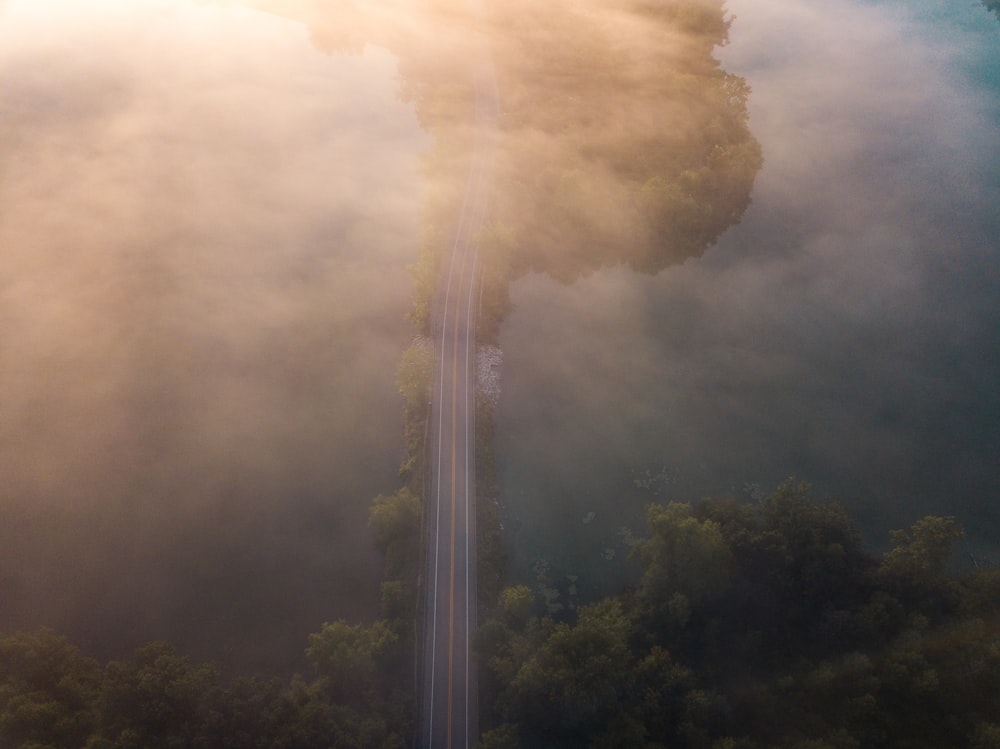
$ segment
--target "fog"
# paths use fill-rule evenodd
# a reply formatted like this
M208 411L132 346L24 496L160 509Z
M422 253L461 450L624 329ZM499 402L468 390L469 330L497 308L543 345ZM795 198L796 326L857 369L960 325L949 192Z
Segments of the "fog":
M151 638L170 637L186 652L241 669L289 670L298 665L307 634L333 618L364 619L377 614L381 562L366 529L368 505L374 494L395 489L402 450L402 404L393 381L396 364L414 331L404 318L412 292L405 266L415 260L420 221L419 155L428 145L411 109L399 101L395 57L374 45L351 57L328 56L308 41L307 26L244 8L169 2L33 2L8 3L0 20L0 298L3 488L0 494L0 628L48 625L70 634L95 656L121 655Z
M447 1L328 4L310 0L88 2L11 0L0 5L0 439L5 479L0 495L0 629L52 625L104 658L160 636L237 671L298 669L306 634L337 617L358 621L377 615L381 564L366 526L370 499L396 489L404 445L395 367L416 330L405 318L414 289L407 267L453 220L471 143L470 24ZM494 203L500 259L516 272L511 312L495 332L505 351L496 447L512 575L587 597L624 578L628 548L647 502L729 493L751 499L792 473L844 501L872 541L928 512L957 515L970 532L969 551L995 554L998 431L997 247L997 22L979 5L942 12L930 3L836 1L820 11L802 0L731 0L730 44L715 3L681 19L653 4L508 2L485 5L501 103ZM502 311L505 289L491 288L487 303Z
M746 217L702 256L649 277L618 266L565 286L541 274L522 278L512 289L513 311L502 329L504 391L498 413L498 459L513 572L521 578L562 590L556 608L624 579L630 535L640 533L645 503L718 494L757 498L790 474L814 483L816 494L842 500L874 546L885 543L887 529L903 527L927 513L957 516L970 537L959 554L997 555L996 515L1000 358L997 258L1000 134L997 130L1000 25L978 5L943 11L936 3L838 2L821 7L799 0L731 0L731 44L719 50L722 65L750 83L750 129L763 147L764 161Z

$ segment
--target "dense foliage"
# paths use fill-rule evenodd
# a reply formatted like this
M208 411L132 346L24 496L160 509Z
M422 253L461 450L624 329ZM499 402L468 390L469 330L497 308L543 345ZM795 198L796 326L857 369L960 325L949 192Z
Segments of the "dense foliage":
M486 698L492 695L492 728L484 736L482 747L682 747L714 749L994 748L1000 740L1000 569L978 569L958 578L947 570L953 542L963 533L953 518L928 517L891 536L891 548L878 559L863 550L857 529L837 505L813 502L806 486L788 482L758 505L723 499L648 508L649 536L634 546L642 575L628 592L580 608L570 621L534 616L535 597L527 587L510 587L501 594L497 614L478 631ZM388 585L386 618L370 625L327 624L309 639L310 679L225 681L213 665L191 663L167 643L151 643L127 659L100 665L60 636L46 630L0 636L0 747L41 749L401 747L411 745L413 733L412 595L397 595L412 584L398 564L413 554L404 540L418 511L409 490L376 501L371 522L387 560Z
M748 129L746 104L749 88L744 79L721 70L713 50L727 42L728 25L722 0L556 0L540 3L523 0L490 3L491 40L501 98L496 185L496 217L513 235L511 265L516 273L531 268L568 281L602 267L625 263L640 271L655 272L703 252L725 230L739 221L749 204L753 181L762 164L761 148Z
M0 745L7 749L245 749L255 748L324 749L331 747L392 748L406 745L398 730L407 705L393 681L395 637L385 626L363 627L334 623L312 637L309 653L317 671L311 682L297 678L288 683L250 679L223 682L215 666L192 663L163 641L139 649L130 660L113 661L102 668L63 638L47 630L0 637Z
M61 636L47 629L0 635L0 748L5 749L396 749L412 745L416 717L414 659L417 571L420 554L420 499L406 485L393 495L374 498L369 523L385 560L381 618L370 624L328 623L309 637L306 655L313 671L308 679L297 676L290 680L249 678L225 679L214 664L194 664L167 642L155 642L138 649L131 658L101 665ZM401 392L413 384L401 376Z
M485 736L483 747L686 747L712 749L799 749L999 747L1000 739L1000 570L977 570L959 579L946 572L953 542L963 534L954 519L929 517L891 536L892 548L879 559L863 551L858 531L838 505L813 502L806 486L789 482L756 506L727 500L649 507L649 535L633 551L642 568L641 580L627 593L581 608L573 622L531 617L532 595L526 587L504 592L498 617L481 627L480 643L495 704L496 727Z
M461 210L471 154L487 137L493 145L489 228L482 234L479 259L484 288L476 335L481 342L493 340L508 306L508 281L533 269L570 282L597 269L622 264L651 273L701 254L727 229L740 221L749 203L754 180L763 163L760 146L748 129L747 81L721 69L714 50L728 42L728 22L723 0L574 0L484 2L482 17L470 17L469 5L448 0L430 0L413 6L422 25L432 18L434 37L419 44L402 32L389 44L400 56L401 95L435 139L422 165L428 186L424 209L425 234L420 259L412 268L417 292L412 319L427 333L444 241ZM475 68L485 48L491 52L500 109L484 128L470 69Z

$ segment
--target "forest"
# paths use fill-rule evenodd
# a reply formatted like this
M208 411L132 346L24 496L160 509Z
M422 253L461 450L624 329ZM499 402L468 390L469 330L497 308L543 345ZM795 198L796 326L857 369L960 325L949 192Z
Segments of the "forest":
M477 635L484 747L688 747L698 749L1000 748L1000 569L953 557L963 529L954 518L928 517L891 534L885 553L865 549L857 526L838 504L815 499L807 485L789 480L764 500L747 502L725 497L649 506L645 531L633 547L634 581L619 593L546 617L535 592L521 585L502 589L502 550L494 519L480 524L489 538L482 624ZM625 4L594 2L489 3L489 26L505 108L500 116L496 222L482 242L486 278L481 339L494 337L507 307L506 285L520 274L538 270L568 282L599 268L623 263L650 274L699 254L744 214L763 157L747 126L747 82L720 69L711 52L726 41L728 26L721 1L633 0ZM416 720L415 633L422 472L430 354L418 344L403 357L399 383L405 399L407 453L400 472L402 489L373 501L369 527L384 561L380 619L366 623L328 621L303 643L309 670L291 678L232 676L213 664L194 661L169 642L148 643L129 656L98 662L63 635L48 629L0 633L0 746L37 749L413 747ZM452 217L468 146L471 93L453 60L401 55L402 92L437 141L424 166L435 184L427 208L425 254L413 268L418 291L412 319L425 330L437 271L433 255ZM480 457L488 456L490 427L485 413Z
M761 148L748 129L746 103L750 88L744 79L721 69L713 51L728 42L729 20L722 2L614 2L594 1L586 3L552 2L542 8L520 1L490 4L491 40L502 101L494 219L512 234L509 260L514 276L532 269L568 282L601 268L623 263L649 274L703 253L725 229L739 222L748 206L753 181L762 164Z
M490 134L495 143L489 227L479 239L483 294L476 328L479 342L494 342L508 305L508 284L529 272L545 273L567 284L607 266L625 265L652 274L702 254L727 229L739 222L750 204L753 182L764 161L760 146L749 130L747 104L750 88L744 79L721 69L714 50L728 43L729 21L722 0L649 0L530 3L523 0L484 3L481 41L491 52L500 108ZM464 14L442 3L431 12L441 40L431 51L400 44L401 97L413 105L422 125L435 138L423 164L431 189L423 211L425 233L420 260L412 267L417 287L413 322L426 331L444 241L460 207L468 160L474 143L475 93L465 72L475 37Z
M548 747L681 747L713 749L995 748L1000 740L1000 570L987 566L954 572L953 546L963 531L953 518L929 517L891 535L888 551L878 556L863 548L857 528L837 503L814 500L807 485L788 480L766 499L751 503L724 498L649 506L647 535L633 546L638 576L626 590L557 617L539 616L536 595L523 585L505 589L477 636L483 676L484 749ZM131 747L299 747L404 747L413 745L413 661L407 638L412 629L412 612L398 611L370 625L330 622L308 639L309 674L288 680L222 677L214 665L194 663L163 641L140 648L131 658L98 664L63 637L45 629L0 637L0 745L5 747L115 749ZM381 547L404 542L403 523L387 523L374 519Z
M648 536L632 548L641 572L635 583L619 595L591 603L566 620L535 616L532 591L519 587L505 590L498 616L480 629L480 639L498 725L484 737L483 747L686 747L712 749L849 749L857 747L1000 747L1000 569L984 568L951 575L952 546L964 533L954 518L925 517L908 530L893 531L888 551L878 557L863 549L858 529L837 503L813 501L808 485L788 480L765 500L751 504L729 499L707 499L695 504L672 503L648 507Z

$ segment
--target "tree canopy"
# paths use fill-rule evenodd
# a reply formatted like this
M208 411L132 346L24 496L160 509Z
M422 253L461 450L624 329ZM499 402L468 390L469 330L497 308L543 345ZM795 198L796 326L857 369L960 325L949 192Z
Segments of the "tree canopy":
M863 550L859 532L838 504L814 501L806 485L789 481L760 503L748 504L726 499L649 507L647 536L632 551L643 569L637 584L619 596L582 607L575 618L525 617L523 588L504 594L499 616L481 628L481 651L486 663L488 691L494 695L493 727L484 736L485 747L689 747L697 749L815 749L995 747L1000 727L1000 653L997 624L1000 619L1000 571L979 569L957 578L946 571L952 548L962 531L952 518L928 517L890 536L891 546L880 558Z
M225 681L214 665L193 663L164 641L140 647L131 658L113 661L103 666L84 656L64 638L48 630L0 636L0 746L9 749L324 749L335 747L399 749L411 729L409 695L401 695L394 657L395 635L383 624L364 626L334 622L312 637L308 653L317 673L310 682L297 677L285 685L277 680L243 679Z
M509 0L489 4L490 36L502 99L496 184L497 218L512 233L511 266L515 272L534 269L568 281L601 267L625 263L640 271L655 272L703 252L723 231L739 221L749 204L753 181L762 164L761 148L748 129L746 100L750 90L745 80L720 69L712 51L727 41L728 25L721 0L664 0L660 2L604 0L536 2Z
M928 517L891 534L888 550L878 556L863 549L857 529L838 504L815 501L806 485L789 481L757 504L725 499L649 506L647 536L633 546L641 574L629 589L555 618L535 616L536 598L527 586L512 586L500 594L495 618L484 621L476 635L482 666L483 748L598 747L721 749L995 749L1000 732L1000 569L985 567L957 575L949 571L952 546L962 535L954 518ZM0 635L0 746L21 749L228 749L397 748L411 745L414 734L412 606L371 624L327 623L308 640L311 675L290 680L225 679L214 665L194 663L163 641L143 646L131 657L101 665L49 629ZM385 551L398 542L413 500L405 491L374 504L373 525ZM405 577L386 580L400 589L388 600L411 597L413 581Z

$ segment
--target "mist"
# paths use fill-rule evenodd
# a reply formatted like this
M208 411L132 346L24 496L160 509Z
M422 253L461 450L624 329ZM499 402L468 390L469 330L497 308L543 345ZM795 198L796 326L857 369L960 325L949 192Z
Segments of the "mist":
M300 664L306 634L338 616L360 621L377 614L381 563L366 529L369 502L377 493L393 489L402 452L402 402L397 397L393 372L413 332L404 318L412 290L405 266L416 258L420 209L419 156L428 143L412 112L397 99L396 58L376 46L350 57L328 56L309 42L307 26L242 8L156 2L117 4L9 3L0 19L0 171L0 379L4 486L0 498L0 628L50 626L69 634L97 656L123 655L143 641L169 637L186 652L242 670L289 671Z
M504 391L498 411L498 455L513 571L521 579L562 590L558 606L614 587L626 578L630 534L642 528L645 503L732 494L752 502L791 474L846 505L876 549L885 543L887 529L905 527L924 514L955 515L969 533L964 552L995 557L1000 400L996 251L1000 140L996 129L998 29L994 19L978 6L943 13L928 3L837 3L819 8L798 0L731 2L730 44L718 50L722 66L750 83L750 127L765 156L746 215L702 255L651 277L623 267L606 269L566 286L540 273L526 276L511 288L513 310L503 327Z
M160 636L236 671L298 669L306 634L331 619L365 620L377 615L381 564L366 526L370 499L395 490L405 445L394 371L412 336L410 266L454 218L471 141L474 94L463 64L470 22L446 2L360 2L337 9L309 0L130 4L45 1L0 4L0 437L5 481L0 496L0 629L53 626L104 658ZM986 78L1000 25L975 3L940 20L930 4L836 2L820 11L799 0L731 0L728 31L718 3L705 0L703 12L663 19L655 3L495 4L486 9L501 98L494 197L497 238L484 255L500 284L486 292L505 357L495 445L512 575L590 597L626 578L628 550L648 502L729 493L752 500L792 473L844 502L873 542L929 512L957 515L976 554L995 551L998 356L995 257L999 97Z

